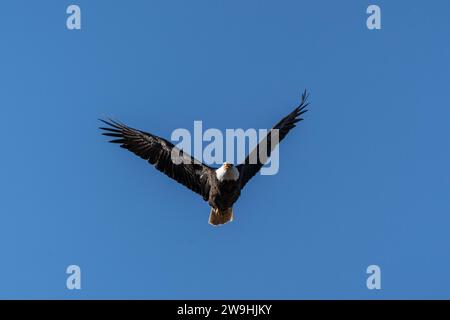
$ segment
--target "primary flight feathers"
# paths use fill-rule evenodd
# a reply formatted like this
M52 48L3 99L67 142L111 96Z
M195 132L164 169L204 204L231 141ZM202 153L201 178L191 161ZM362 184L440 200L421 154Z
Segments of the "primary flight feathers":
M272 145L272 136L269 132L262 141L266 140L265 152L268 157L260 160L258 149L262 148L261 141L257 146L247 157L243 163L236 166L226 163L216 170L180 150L167 140L147 132L132 128L111 119L105 120L99 119L108 126L99 128L106 131L102 134L113 138L110 142L119 144L123 148L127 149L156 167L160 171L203 197L211 205L210 223L214 225L222 224L231 221L233 217L232 206L240 196L241 190L254 175L261 169L276 144ZM282 141L287 134L299 121L304 120L300 116L306 112L308 94L304 91L300 105L275 125L272 129L278 129L278 140ZM173 154L179 155L184 161L173 161Z

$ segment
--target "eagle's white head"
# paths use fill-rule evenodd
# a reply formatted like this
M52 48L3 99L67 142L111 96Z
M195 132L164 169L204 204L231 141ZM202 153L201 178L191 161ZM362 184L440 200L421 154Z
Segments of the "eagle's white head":
M235 166L233 166L233 164L225 162L221 167L216 170L216 176L219 181L231 180L236 181L239 177L239 172Z

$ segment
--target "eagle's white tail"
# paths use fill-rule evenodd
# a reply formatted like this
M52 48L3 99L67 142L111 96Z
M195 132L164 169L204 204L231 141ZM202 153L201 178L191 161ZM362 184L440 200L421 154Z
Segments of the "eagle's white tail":
M211 208L209 220L209 224L217 226L218 225L225 224L225 223L233 221L233 211L232 207L222 211L218 209Z

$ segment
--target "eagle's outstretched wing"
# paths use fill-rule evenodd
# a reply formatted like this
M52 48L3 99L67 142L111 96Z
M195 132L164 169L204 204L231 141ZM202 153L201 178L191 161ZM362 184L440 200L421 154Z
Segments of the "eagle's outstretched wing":
M276 147L276 143L272 144L272 138L271 131L278 128L278 142L280 142L287 134L291 129L295 127L297 122L298 122L304 119L298 117L306 112L306 107L310 104L307 102L308 96L306 90L302 95L300 105L280 121L271 129L266 136L249 155L248 155L243 163L237 166L239 172L241 189L245 186L250 179L260 170L270 156L272 150ZM266 159L260 159L260 149L262 148L261 154L267 155ZM265 147L262 145L265 144Z
M127 149L156 167L160 171L195 192L201 195L206 202L209 196L210 182L209 178L214 172L212 168L200 162L176 147L170 142L160 137L146 132L131 128L121 123L109 119L108 121L99 119L109 127L99 127L105 131L103 135L116 138L110 142L120 144L121 147Z

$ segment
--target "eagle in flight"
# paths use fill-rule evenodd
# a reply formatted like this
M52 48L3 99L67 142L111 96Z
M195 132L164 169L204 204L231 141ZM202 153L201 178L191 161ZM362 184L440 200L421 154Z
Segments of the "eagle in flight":
M300 104L289 114L278 122L259 143L253 151L248 155L243 163L236 166L226 162L220 167L216 169L202 163L176 147L169 141L155 135L140 130L134 129L111 119L105 120L99 119L109 127L100 127L104 135L115 138L109 142L120 144L122 148L127 149L148 162L169 177L182 184L201 196L211 207L209 223L216 226L233 221L233 205L238 199L242 190L247 183L262 167L270 156L272 150L276 147L276 143L282 140L291 129L295 127L297 122L304 120L300 116L306 111L308 95L305 91L302 95ZM268 156L262 159L259 152L262 147ZM277 132L278 139L272 143L273 131ZM265 145L261 146L264 141Z

